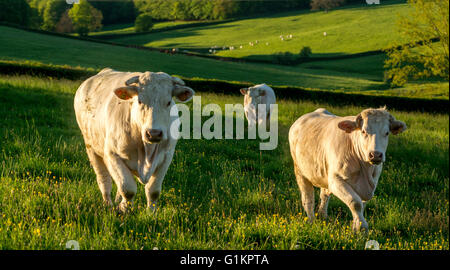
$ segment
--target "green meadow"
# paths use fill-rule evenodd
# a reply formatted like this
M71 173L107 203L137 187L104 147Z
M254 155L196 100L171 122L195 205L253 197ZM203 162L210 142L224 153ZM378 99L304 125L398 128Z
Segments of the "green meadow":
M448 83L427 81L429 87L422 87L423 91L413 91L423 82L409 83L404 90L392 89L382 81L383 72L381 66L385 56L368 56L350 59L306 63L300 66L288 66L271 64L251 63L236 63L183 55L173 55L106 44L31 32L4 26L0 26L0 61L16 61L20 63L29 62L58 65L62 65L100 70L105 67L109 67L124 71L160 71L189 78L201 78L243 82L258 83L264 82L270 85L281 86L287 85L304 87L304 88L351 92L364 92L377 95L396 95L403 96L448 99ZM374 61L378 65L371 65Z
M195 77L257 83L264 82L273 85L294 85L312 88L351 90L358 89L378 89L383 86L384 82L374 80L363 74L351 75L347 72L313 69L267 64L242 63L228 62L182 55L172 55L156 52L123 47L56 36L40 34L3 26L0 26L0 60L33 61L50 64L76 66L99 69L109 67L124 71L161 71L186 77Z
M271 151L259 151L259 140L180 139L164 182L158 212L147 212L144 187L140 185L130 212L124 215L104 205L74 114L73 103L74 94L82 81L51 77L0 74L0 197L0 249L64 249L68 240L78 240L81 249L160 249L281 250L364 249L367 240L377 240L381 249L420 250L449 249L449 115L402 111L388 108L393 115L407 124L409 130L397 136L391 136L383 170L374 198L368 202L365 213L369 226L368 233L354 233L351 229L352 216L348 208L337 197L331 197L327 219L309 223L301 205L300 193L294 175L287 137L289 128L299 116L322 107L338 115L356 115L366 107L332 105L322 102L278 98L278 147ZM296 11L138 35L119 36L134 32L132 24L107 25L100 32L90 33L90 37L115 34L116 45L41 32L36 32L0 25L0 63L15 64L33 74L32 67L44 67L49 69L74 68L81 73L97 71L109 67L122 71L161 71L186 78L300 87L311 91L318 90L431 99L449 99L449 81L433 79L410 82L402 87L392 88L383 79L385 54L351 55L385 48L394 42L400 42L395 23L399 14L407 14L408 8L404 1L383 1L382 5L361 5L347 6L326 12ZM169 49L174 48L204 53L214 46L218 47L216 55L246 60L262 60L267 62L235 62L127 47L136 45ZM202 98L202 105L216 103L224 110L226 104L243 103L242 95L234 93L195 92ZM280 52L296 54L305 46L311 47L313 61L292 65L270 64ZM156 22L154 30L198 22ZM234 46L233 50L219 48Z
M93 32L88 35L92 36L104 35L117 34L128 34L135 33L135 31L134 24L127 23L129 24L121 24L107 25L103 27L101 31ZM152 30L158 30L176 26L184 25L188 25L194 23L198 23L198 21L164 21L162 22L155 22L152 28Z
M183 29L125 37L119 37L112 40L123 43L165 48L182 48L190 50L208 49L215 46L220 48L234 46L235 50L217 50L217 55L243 58L262 59L270 60L274 54L282 52L290 52L296 54L305 46L310 47L315 57L331 56L364 52L386 48L394 41L400 42L395 21L399 15L406 15L410 8L402 1L387 1L388 4L367 6L363 5L345 7L327 12L296 11L268 16L239 20L216 25L193 27L187 30ZM284 41L279 37L283 35ZM286 37L292 34L292 38ZM254 45L250 46L251 41Z
M422 113L391 111L395 117L406 122L409 128L404 134L391 137L385 165L374 199L368 203L365 214L370 229L367 234L351 232L351 213L344 204L334 197L330 200L329 219L309 224L302 209L287 140L288 128L298 117L319 107L324 107L339 115L355 115L364 108L351 106L332 106L310 102L298 102L279 100L279 145L274 151L259 151L259 140L179 140L173 161L165 178L158 213L154 214L147 212L143 186L140 185L131 213L124 215L104 206L96 181L85 152L82 137L75 120L73 109L73 95L81 82L24 76L2 76L0 80L0 135L3 139L0 143L0 249L64 249L67 241L78 240L81 249L261 249L364 249L367 240L377 240L382 249L448 249L449 169L449 115L434 115ZM226 103L242 103L242 97L198 92L203 104L218 103L223 109Z

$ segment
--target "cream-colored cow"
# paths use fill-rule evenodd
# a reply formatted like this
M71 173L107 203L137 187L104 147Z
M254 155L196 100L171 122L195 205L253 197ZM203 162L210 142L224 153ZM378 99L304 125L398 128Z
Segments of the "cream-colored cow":
M314 187L321 188L319 214L326 218L329 198L332 193L349 207L353 216L353 229L358 231L362 228L367 229L368 225L363 215L364 203L373 197L382 169L382 165L385 160L389 134L397 135L407 129L406 124L397 120L384 108L378 109L366 109L356 116L339 117L323 109L318 109L299 118L291 127L289 133L290 150L294 163L294 170L301 194L302 204L310 221L314 221Z
M275 94L272 88L265 84L260 84L252 87L240 89L241 94L244 95L244 109L245 115L248 121L249 126L259 124L266 124L267 127L270 122L270 104L276 104L276 99ZM260 104L262 104L265 110L260 110Z
M176 110L176 106L172 98L182 102L190 100L194 94L193 90L185 85L182 80L161 72L155 73L150 72L140 73L120 72L109 69L104 69L96 75L84 81L78 89L75 96L74 105L77 121L83 135L88 156L96 174L98 184L104 200L107 204L112 205L111 194L112 177L118 188L116 199L121 211L126 211L128 203L132 200L137 191L137 186L133 174L145 187L148 207L155 209L156 203L161 191L162 183L172 159L177 140L170 132L171 124L178 118L178 114L170 114L171 109Z

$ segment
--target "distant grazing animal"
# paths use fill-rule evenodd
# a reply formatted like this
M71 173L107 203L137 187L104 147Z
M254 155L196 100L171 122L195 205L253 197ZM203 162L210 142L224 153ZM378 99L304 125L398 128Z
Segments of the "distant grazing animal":
M178 119L178 114L171 116L169 111L177 109L174 100L184 102L189 101L195 93L180 79L161 72L156 73L150 72L141 73L137 72L120 72L109 69L104 69L94 76L89 78L81 84L75 95L74 106L77 121L83 136L88 156L97 177L97 181L104 200L106 204L112 205L111 196L112 178L116 184L118 189L116 200L119 205L119 209L124 213L137 191L137 186L133 174L145 187L148 208L156 209L156 203L161 191L162 183L172 159L177 141L171 133L170 129L171 123Z
M326 36L327 36L327 32L323 32L323 35Z
M302 204L310 221L314 221L314 186L321 189L318 213L323 217L327 218L327 208L330 195L333 194L346 204L351 210L353 217L353 229L358 232L361 228L368 229L368 225L363 215L365 202L373 197L381 173L387 147L389 134L397 135L407 129L406 123L397 120L384 108L378 109L366 109L356 116L338 117L324 109L320 109L302 116L291 126L289 133L290 152L294 162L294 169L297 182L300 189Z
M253 125L265 123L267 127L270 122L270 104L276 104L276 99L275 94L272 88L265 84L260 84L252 87L240 89L241 94L244 95L244 109L249 125ZM266 112L260 111L258 109L258 104L264 104L266 107Z

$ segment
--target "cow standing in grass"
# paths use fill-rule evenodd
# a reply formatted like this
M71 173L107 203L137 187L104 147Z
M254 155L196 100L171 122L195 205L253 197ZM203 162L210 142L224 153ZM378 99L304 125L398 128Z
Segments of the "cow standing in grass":
M172 135L170 129L172 123L178 119L178 115L170 112L177 109L172 97L181 102L189 101L194 94L193 90L185 85L182 80L161 72L157 73L148 72L142 73L119 72L111 69L105 69L83 82L76 92L74 103L76 118L84 139L88 156L96 174L98 184L104 200L108 205L112 205L111 194L112 178L116 184L118 189L116 200L119 204L119 209L124 212L138 190L133 175L145 186L148 207L155 209L157 200L160 194L162 183L173 156L177 140Z
M267 127L270 123L270 117L271 113L270 109L270 105L276 103L276 99L275 94L272 88L265 84L260 84L252 87L240 89L241 94L244 95L244 109L245 115L248 121L248 126L254 126L257 124L266 124ZM265 105L265 110L259 110L260 104Z
M406 124L397 120L383 108L379 109L366 109L356 116L339 117L332 114L324 109L320 109L302 116L291 126L289 133L290 150L294 163L295 176L301 192L302 204L310 221L314 221L314 186L321 189L318 213L323 217L327 217L327 208L330 195L334 194L350 208L353 216L353 229L358 232L361 228L368 229L368 225L363 215L364 203L373 197L382 169L382 165L385 160L389 134L397 135L407 129Z

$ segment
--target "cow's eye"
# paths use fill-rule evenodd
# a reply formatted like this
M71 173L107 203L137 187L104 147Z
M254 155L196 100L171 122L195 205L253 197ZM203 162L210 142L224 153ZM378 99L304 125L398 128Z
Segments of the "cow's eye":
M360 131L363 133L361 134L366 134L366 131L364 130Z
M389 132L387 132L386 131L385 136L388 136L389 134Z
M138 100L138 104L142 104L142 102L139 98Z
M170 100L167 104L167 108L168 107L171 105L171 101Z

